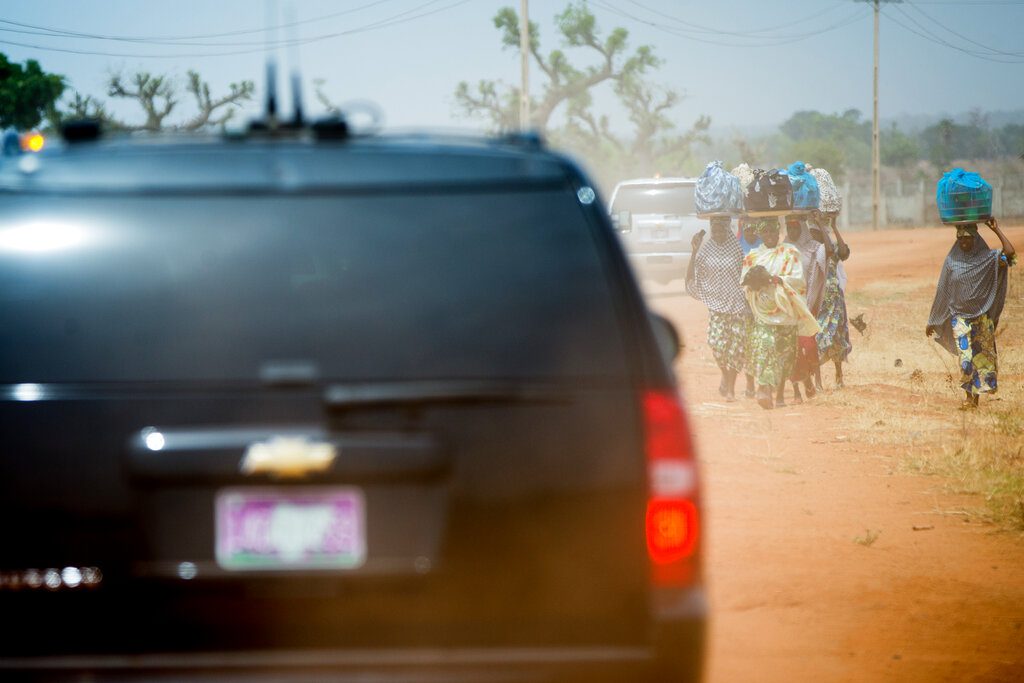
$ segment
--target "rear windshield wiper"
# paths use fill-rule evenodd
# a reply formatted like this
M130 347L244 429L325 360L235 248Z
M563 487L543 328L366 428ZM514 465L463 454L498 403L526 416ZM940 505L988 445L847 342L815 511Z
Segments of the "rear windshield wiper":
M527 384L520 382L498 382L486 380L434 380L426 381L338 384L328 386L324 393L324 401L328 408L338 410L400 406L413 407L423 405L446 404L468 404L522 402L527 403L566 403L571 399L568 391L547 385Z

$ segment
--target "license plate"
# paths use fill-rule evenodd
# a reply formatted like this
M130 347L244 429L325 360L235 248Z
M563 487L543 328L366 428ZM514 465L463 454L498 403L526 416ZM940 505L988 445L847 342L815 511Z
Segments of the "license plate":
M366 558L365 506L361 490L352 488L310 488L296 489L239 487L219 490L215 501L216 529L216 558L220 567L227 570L353 569L362 565Z

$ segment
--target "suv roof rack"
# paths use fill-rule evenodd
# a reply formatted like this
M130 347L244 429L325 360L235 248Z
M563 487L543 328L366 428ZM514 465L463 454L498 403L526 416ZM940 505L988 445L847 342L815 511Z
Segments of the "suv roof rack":
M65 142L69 144L75 144L95 141L101 138L103 133L101 121L94 119L76 119L64 122L61 126L61 135Z
M538 131L530 130L525 131L517 131L506 133L495 138L496 142L507 144L533 149L543 149L546 147L544 138Z

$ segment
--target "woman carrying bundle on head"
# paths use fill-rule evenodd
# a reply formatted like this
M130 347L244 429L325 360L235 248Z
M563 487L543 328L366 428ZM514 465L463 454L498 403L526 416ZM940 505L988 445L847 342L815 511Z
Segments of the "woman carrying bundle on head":
M1001 249L991 249L979 233L976 224L958 225L955 242L947 255L939 279L925 334L932 336L960 361L961 385L966 395L964 408L977 408L980 394L997 392L997 356L995 332L1006 298L1008 278L1007 268L1017 263L1015 249L999 227L996 219L990 218L986 223L1000 240Z
M815 212L812 216L813 225L810 229L811 237L823 245L826 265L820 302L816 307L812 306L821 330L816 337L819 365L832 361L835 367L835 379L837 388L843 388L842 363L846 361L852 349L845 298L845 274L841 263L849 258L851 252L837 229L835 214L827 217ZM821 389L820 367L815 373L817 388ZM838 241L833 241L829 233L830 226Z
M744 257L741 281L746 289L746 295L754 320L750 337L749 363L757 385L757 401L765 409L773 408L773 392L776 396L774 405L783 406L785 382L793 371L797 353L798 336L813 335L820 331L817 322L807 307L805 296L806 289L800 252L793 246L780 242L780 232L778 220L774 218L761 218L754 222L755 229L763 243Z
M686 287L689 294L706 305L710 315L707 336L714 358L721 372L719 392L727 401L735 401L734 389L736 378L746 365L748 339L751 322L751 314L740 281L743 262L743 254L739 242L730 230L731 220L728 216L716 216L711 219L710 239L703 240L703 232L697 234L692 241L693 254L686 275Z

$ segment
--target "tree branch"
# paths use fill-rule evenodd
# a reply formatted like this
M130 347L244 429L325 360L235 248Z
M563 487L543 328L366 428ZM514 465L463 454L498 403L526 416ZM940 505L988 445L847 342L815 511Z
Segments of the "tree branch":
M338 116L342 113L340 107L333 102L324 90L325 79L314 79L315 97L331 116Z
M146 72L138 72L132 78L133 90L126 86L122 74L116 73L111 76L108 85L108 95L112 97L136 100L146 114L146 122L138 126L124 126L129 130L139 130L158 131L162 129L164 120L173 110L177 103L172 82L166 76L153 76Z
M474 116L483 116L490 119L495 129L499 131L513 130L518 122L518 113L515 105L518 100L519 91L515 89L508 89L503 97L498 91L498 84L493 81L483 80L477 83L475 91L471 89L467 82L461 82L456 89L455 96L456 105L465 115Z
M235 112L235 107L244 101L250 100L255 89L254 84L250 81L243 81L239 83L230 83L229 88L229 93L217 99L211 97L209 84L201 79L198 73L190 70L188 74L189 81L186 89L195 96L198 112L194 117L179 127L183 130L194 131L209 126L217 126L222 125L232 118ZM215 117L214 113L222 108L224 112L220 117Z

